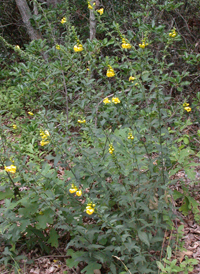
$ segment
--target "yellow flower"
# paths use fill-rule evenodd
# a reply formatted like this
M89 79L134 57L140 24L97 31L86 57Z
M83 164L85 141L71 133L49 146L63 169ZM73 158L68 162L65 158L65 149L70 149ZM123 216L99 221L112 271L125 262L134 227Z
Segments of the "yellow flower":
M69 189L69 191L71 194L76 192L77 190L77 188L71 188L73 189Z
M107 77L112 77L116 74L115 73L112 67L110 65L109 67L106 74Z
M78 196L82 196L82 190L78 190L77 192L76 190L76 195Z
M57 50L60 50L60 48L61 50L60 45L57 44L56 47Z
M130 76L129 79L129 81L133 81L137 79L136 78L132 76Z
M20 46L18 45L17 44L14 48L17 50L20 50Z
M76 186L73 184L71 184L71 189L69 189L69 191L71 194L77 192L78 190L77 186Z
M188 107L189 105L189 103L185 102L184 104L183 102L183 107Z
M75 45L73 49L74 49L75 52L79 52L83 50L83 46L80 44L76 45Z
M90 9L94 9L93 8L91 4L88 4L88 8Z
M49 144L49 141L42 140L40 143L41 146L45 146L45 145Z
M46 136L50 136L50 134L48 130L45 130L44 132Z
M63 17L61 21L60 20L61 24L67 23L66 22L66 17Z
M40 130L40 135L43 140L48 138L50 135L49 131L45 130L45 131Z
M13 129L17 129L17 125L15 124L12 125Z
M119 98L115 97L113 97L112 100L113 103L116 104L120 103L120 102Z
M176 29L175 28L169 33L169 37L175 38L177 35Z
M133 137L132 133L128 133L128 139L134 140L132 139L134 139L134 135Z
M114 150L114 148L112 144L110 144L109 147L109 153L112 154L113 154Z
M33 113L29 111L28 114L32 116L35 115Z
M88 208L90 209L86 209L86 213L89 215L92 215L94 212L94 208Z
M108 104L112 102L106 97L103 101L104 104Z
M142 44L139 44L139 47L143 49L147 46L148 46L148 43L145 43L143 40Z
M86 207L86 212L88 215L92 215L93 214L95 209L94 210L95 204L89 203L88 203Z
M12 165L10 166L6 166L4 167L5 171L15 174L13 173L16 173L16 166Z
M122 46L121 44L122 48L127 49L131 49L131 44L126 41L127 40L123 38L122 41Z
M83 124L81 123L86 123L86 122L85 118L84 120L80 120L79 118L78 123Z
M184 107L184 109L188 112L192 111L191 110L191 108L189 107Z
M96 11L101 15L104 13L104 9L102 8Z

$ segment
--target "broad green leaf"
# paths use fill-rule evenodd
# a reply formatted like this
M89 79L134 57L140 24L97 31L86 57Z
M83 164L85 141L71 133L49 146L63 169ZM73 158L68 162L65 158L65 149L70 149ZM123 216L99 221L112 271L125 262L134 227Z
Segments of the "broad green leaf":
M53 224L53 217L50 215L52 215L52 211L50 208L49 210L45 210L43 213L43 215L38 215L36 218L36 220L39 222L36 224L36 228L41 229L45 229L47 226L47 224Z
M139 231L138 232L138 236L140 240L148 246L150 246L149 240L147 234L145 232Z
M48 243L50 243L52 247L56 247L57 249L58 245L58 239L59 237L55 229L52 228L50 231Z
M173 196L174 200L176 200L183 197L184 195L178 191L176 190L173 191Z
M164 267L162 263L158 261L156 261L157 265L160 270L164 271L165 268Z
M8 188L6 188L5 191L1 191L0 194L0 200L7 199L11 198L11 196L12 198L14 194L12 189Z
M89 263L84 269L82 269L81 273L87 272L85 273L87 274L94 274L94 270L96 269L100 269L102 266L102 265L95 262L93 262Z

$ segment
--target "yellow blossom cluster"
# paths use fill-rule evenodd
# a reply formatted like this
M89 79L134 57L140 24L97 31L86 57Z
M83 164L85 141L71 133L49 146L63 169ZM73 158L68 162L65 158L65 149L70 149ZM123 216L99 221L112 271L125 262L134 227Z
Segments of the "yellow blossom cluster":
M95 204L91 203L88 203L86 207L86 212L88 215L92 215L94 213L95 209Z
M48 139L50 135L49 131L45 130L45 131L40 130L40 135L42 139L42 141L40 143L41 146L45 146L45 145L49 144L49 140Z
M75 52L80 52L84 49L83 48L82 44L76 44L73 49L74 49Z
M20 46L18 45L17 44L14 48L16 49L14 50L20 50Z
M107 96L103 101L104 104L108 104L112 102L108 99L108 98Z
M128 134L128 139L129 139L133 140L134 138L134 137L131 132L129 133Z
M76 193L76 195L80 197L81 195L82 197L82 190L78 190L78 187L73 184L71 184L71 189L70 187L69 191L71 194Z
M169 37L174 38L178 35L177 34L175 27L169 34Z
M88 9L91 9L92 11L93 7L93 6L97 5L95 4L97 3L93 2L92 6L90 1L88 1Z
M131 49L131 44L127 42L125 38L122 38L122 46L121 44L122 48L127 49Z
M113 154L114 150L114 148L113 144L110 144L109 147L109 153L112 154Z
M121 102L118 97L113 97L112 99L112 103L117 104ZM111 103L111 99L110 101L107 96L103 101L104 104L108 104Z
M120 101L118 97L113 97L112 100L113 103L116 104L120 103Z
M63 17L60 22L62 24L66 23L66 17Z
M35 115L30 111L27 113L32 116Z
M104 8L102 8L98 10L97 11L101 16L104 12Z
M17 125L15 124L12 125L13 129L17 129Z
M189 107L189 103L184 102L186 103L183 104L184 110L187 110L185 111L190 112L191 111L191 107Z
M142 40L142 44L139 44L139 47L143 49L147 46L148 46L148 43L145 42L145 40Z
M5 171L15 174L13 173L16 173L16 166L12 165L8 166L4 166Z
M57 44L56 47L57 50L60 50L60 48L61 50L60 45Z
M133 81L137 79L136 78L132 76L130 76L129 79L129 81Z
M85 118L84 120L80 120L80 118L77 122L81 124L86 123L86 122Z
M109 65L108 64L108 69L106 75L108 77L113 77L115 74L114 69Z

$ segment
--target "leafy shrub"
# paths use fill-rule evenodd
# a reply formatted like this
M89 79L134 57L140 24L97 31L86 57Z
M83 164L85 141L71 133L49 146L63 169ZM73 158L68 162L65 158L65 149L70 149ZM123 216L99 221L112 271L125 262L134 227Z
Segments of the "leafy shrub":
M59 241L66 233L70 233L70 241L66 244L67 254L73 258L66 260L69 266L77 266L80 261L88 264L81 272L91 273L94 269L107 268L110 273L119 273L125 270L134 273L156 273L157 268L156 261L161 250L165 229L173 229L173 219L170 184L172 175L183 168L191 180L195 180L194 172L190 168L196 165L191 158L196 152L190 149L190 139L182 132L190 123L194 110L199 103L188 105L183 93L179 96L181 102L174 102L171 91L184 92L190 83L187 79L189 72L177 69L173 60L176 54L174 50L176 43L181 42L181 38L174 26L172 28L160 23L158 17L151 19L151 8L148 4L140 6L137 11L131 13L134 29L137 29L137 35L130 31L122 31L120 25L114 22L108 26L97 13L99 28L103 28L105 39L81 41L74 27L67 23L68 37L63 37L58 45L59 37L53 37L49 40L38 40L27 45L25 50L14 48L24 61L16 64L10 72L11 80L7 90L3 90L2 103L5 116L2 122L1 133L1 167L17 166L17 171L10 174L9 168L1 172L1 199L5 199L1 211L0 219L3 238L14 250L18 243L25 243L30 249L37 244L45 253L50 251L49 246L58 247ZM172 1L165 8L170 11L179 6ZM51 31L48 15L41 19L46 21ZM47 59L43 59L41 53L46 54ZM154 3L158 11L161 6ZM4 125L9 117L10 124ZM158 40L162 44L157 48Z

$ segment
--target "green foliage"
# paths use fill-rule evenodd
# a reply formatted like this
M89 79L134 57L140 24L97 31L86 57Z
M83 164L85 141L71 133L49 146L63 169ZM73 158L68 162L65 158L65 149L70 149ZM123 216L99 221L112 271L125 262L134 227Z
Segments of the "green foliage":
M65 263L70 267L77 267L81 261L87 264L80 272L93 273L94 269L106 268L109 273L154 273L160 268L165 273L190 270L195 262L188 258L178 266L176 260L171 261L171 248L167 248L168 259L163 259L164 265L151 258L150 250L159 255L161 251L165 229L173 229L173 219L170 184L175 182L172 176L182 169L193 184L196 180L194 167L198 165L193 159L200 156L192 143L189 132L184 132L193 124L197 123L196 111L200 106L198 93L194 101L187 97L190 73L185 64L197 65L200 60L184 50L184 54L174 49L183 42L178 32L173 38L169 34L174 26L168 27L164 19L160 19L160 10L173 11L181 7L182 3L168 2L161 6L157 1L136 2L133 12L131 1L125 1L124 5L114 2L114 17L110 16L112 10L107 8L102 18L96 11L97 31L97 39L90 41L82 31L88 29L88 25L83 24L78 32L72 24L80 26L76 16L70 20L69 12L74 10L73 0L68 7L67 1L62 7L67 7L66 15L61 7L57 19L56 13L39 5L39 10L43 16L33 17L46 39L33 41L23 49L13 48L21 60L3 72L5 78L10 80L1 87L1 112L3 116L0 129L1 189L0 197L3 201L0 211L1 234L5 242L13 248L19 243L24 244L29 248L37 246L44 252L48 253L51 247L58 247L60 238L69 232L70 240L66 245L68 258ZM184 202L180 210L186 215L191 209L199 222L198 204L183 187L184 194L174 193L177 198L183 198ZM17 169L16 173L5 172L4 166L16 165ZM122 37L131 45L131 49L122 49ZM124 20L119 20L118 12L123 19L127 5L131 12ZM84 51L74 52L73 46L81 43ZM176 55L183 63L183 70L176 66ZM114 77L107 77L107 71L111 66L114 71ZM191 111L187 112L182 104L190 102ZM80 2L80 14L89 10ZM66 25L59 23L64 15L68 19ZM172 96L172 91L179 95L178 103ZM128 80L131 75L135 80ZM82 196L77 195L81 189ZM144 42L146 47L140 47ZM42 139L46 144L42 145Z
M164 266L161 262L157 261L158 268L161 270L160 274L170 273L168 274L175 273L181 273L188 274L188 273L193 271L194 267L194 265L196 265L198 264L198 260L189 258L187 255L184 261L182 261L178 266L177 263L177 259L171 260L172 255L172 251L170 247L169 245L167 248L167 258L163 258Z

